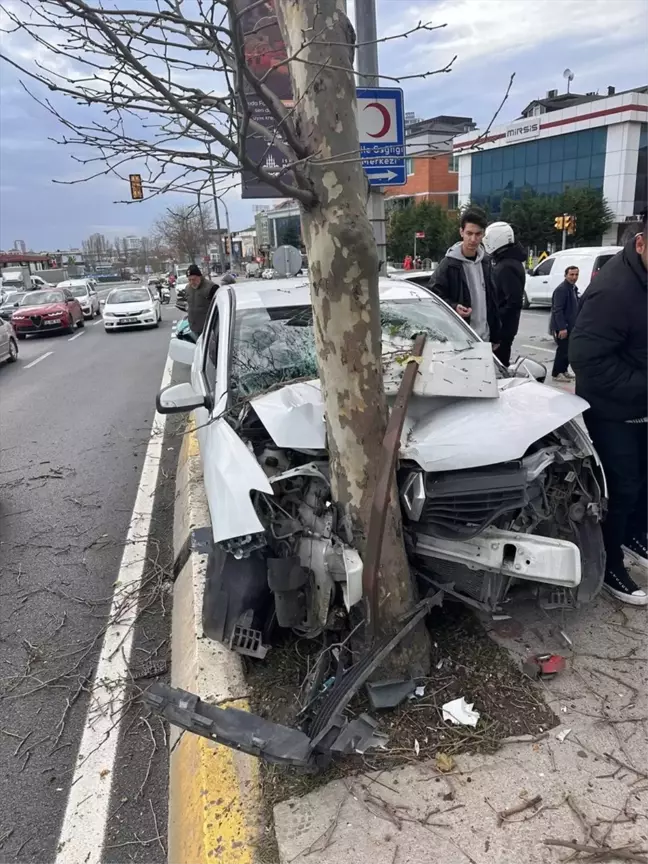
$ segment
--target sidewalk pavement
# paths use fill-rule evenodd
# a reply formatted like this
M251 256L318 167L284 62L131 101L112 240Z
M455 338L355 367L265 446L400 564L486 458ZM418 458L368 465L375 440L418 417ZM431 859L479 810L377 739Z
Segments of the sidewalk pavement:
M269 861L268 850L277 847L281 864L399 864L433 862L440 864L554 864L569 858L570 848L545 844L549 840L603 847L648 849L648 700L646 694L646 610L626 607L602 594L592 606L575 612L544 612L534 605L510 610L511 620L485 623L494 638L518 659L530 653L553 652L568 656L567 668L553 680L540 682L546 699L561 723L536 742L506 744L493 755L460 755L451 773L440 775L433 762L417 760L412 749L410 763L402 768L338 779L301 798L289 799L273 807L276 844L264 834L259 764L256 760L187 733L171 738L169 857L171 864L252 864ZM203 636L200 622L207 555L193 551L175 583L172 637L172 683L219 704L247 707L247 690L239 657ZM180 455L174 533L176 557L192 530L210 524L194 433L187 435ZM463 694L480 709L480 692ZM539 796L537 805L519 809ZM498 812L519 810L501 819ZM645 584L647 573L634 573ZM607 856L608 863L624 860Z

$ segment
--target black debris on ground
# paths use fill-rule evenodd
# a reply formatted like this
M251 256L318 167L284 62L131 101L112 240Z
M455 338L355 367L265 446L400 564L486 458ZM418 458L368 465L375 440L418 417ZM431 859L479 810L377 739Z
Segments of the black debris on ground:
M350 756L334 760L326 770L316 775L300 773L292 769L262 763L263 796L269 819L275 804L290 797L300 797L333 780L362 771L387 770L405 764L434 759L442 765L461 752L495 752L504 738L522 735L538 735L558 724L558 719L544 701L541 691L513 662L507 652L493 641L473 614L462 605L446 602L441 609L435 609L427 619L432 643L431 675L417 682L425 688L423 696L406 701L396 709L378 712L370 708L364 690L349 704L349 716L365 711L380 721L378 729L389 738L386 750L370 750L362 756ZM251 711L285 725L296 725L305 697L304 682L322 650L320 640L307 640L286 634L284 640L273 647L263 662L247 663L247 678L251 692ZM481 714L476 727L456 726L442 719L441 705L461 696Z

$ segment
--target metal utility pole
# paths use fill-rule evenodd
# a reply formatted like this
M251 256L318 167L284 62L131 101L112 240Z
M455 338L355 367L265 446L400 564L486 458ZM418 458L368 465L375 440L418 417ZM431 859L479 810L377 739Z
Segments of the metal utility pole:
M568 214L563 214L562 241L562 250L565 250L567 247L567 234Z
M216 224L217 238L217 245L220 264L223 272L225 272L225 258L223 240L221 235L220 220L218 204L218 200L212 163L210 162L210 175L212 190ZM211 145L208 141L207 146L208 151L211 161Z
M365 87L379 87L376 7L375 0L356 0L356 30L358 47L357 52L357 70L359 85ZM384 199L382 189L372 187L367 206L367 212L372 225L377 246L381 270L384 274L386 262L386 228Z

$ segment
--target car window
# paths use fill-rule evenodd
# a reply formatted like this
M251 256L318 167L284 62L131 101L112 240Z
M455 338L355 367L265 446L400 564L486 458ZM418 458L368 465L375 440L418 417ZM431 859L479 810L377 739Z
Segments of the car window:
M65 298L65 292L59 291L34 291L24 294L20 302L20 306L34 306L44 304L57 303L64 302Z
M611 258L616 257L612 254L605 254L597 257L595 261L592 273L592 277L596 276L602 268Z
M151 298L149 292L144 288L125 288L123 289L114 289L108 296L106 302L108 305L113 304L143 302L148 302Z
M207 390L210 395L214 395L216 388L216 372L219 329L219 320L218 309L214 308L213 313L209 322L209 328L205 338L205 347L203 365L203 372L207 386Z
M79 298L87 295L88 291L87 286L83 285L75 285L66 290L73 296Z
M243 397L256 395L277 384L318 377L318 371L313 326L312 306L292 306L249 309L242 309L236 313L231 353L230 388ZM416 334L426 333L428 343L449 344L460 349L469 348L477 339L457 319L445 304L432 297L414 297L405 299L383 300L380 304L383 358L409 352Z
M555 261L555 259L551 258L547 258L542 262L538 265L534 271L533 275L539 276L548 275L551 271Z

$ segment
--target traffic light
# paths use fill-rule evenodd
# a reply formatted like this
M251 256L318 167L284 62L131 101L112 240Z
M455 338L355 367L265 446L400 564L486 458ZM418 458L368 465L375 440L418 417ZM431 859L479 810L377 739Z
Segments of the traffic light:
M554 226L556 230L558 230L562 231L564 227L564 217L562 216L556 216L554 222Z
M566 214L564 220L564 227L568 234L573 235L576 229L576 217L570 214Z
M131 195L132 200L142 200L144 196L143 191L141 175L137 174L130 174L129 176Z

